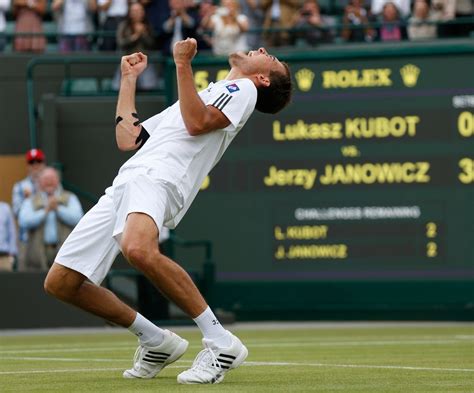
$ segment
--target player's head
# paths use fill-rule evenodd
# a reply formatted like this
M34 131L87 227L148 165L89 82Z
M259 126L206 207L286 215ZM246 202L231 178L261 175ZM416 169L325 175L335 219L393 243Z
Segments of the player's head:
M279 61L276 57L271 55L262 47L257 50L246 53L240 52L234 53L229 56L230 65L234 68L238 68L243 75L252 79L256 86L258 91L258 96L256 105L256 109L265 113L276 113L283 109L291 100L292 89L291 74L287 64Z

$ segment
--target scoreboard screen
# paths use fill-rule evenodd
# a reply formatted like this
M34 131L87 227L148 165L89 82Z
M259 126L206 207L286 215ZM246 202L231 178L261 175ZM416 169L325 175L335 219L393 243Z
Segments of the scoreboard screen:
M290 106L275 116L255 112L218 164L206 179L194 204L177 230L178 235L190 239L203 238L213 241L218 280L267 280L364 279L471 279L474 272L474 49L448 53L384 53L336 57L314 53L287 58L293 74L294 96ZM210 82L224 78L228 71L226 63L215 64L196 61L194 67L196 87L203 89Z

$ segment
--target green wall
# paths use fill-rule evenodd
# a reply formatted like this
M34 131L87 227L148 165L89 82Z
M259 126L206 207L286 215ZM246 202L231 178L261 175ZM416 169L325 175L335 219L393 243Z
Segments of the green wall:
M446 276L423 277L423 269L429 261L410 258L402 262L409 272L412 261L419 275L374 276L369 274L376 264L385 265L383 256L365 263L353 280L347 273L344 278L326 273L334 262L323 261L327 271L318 278L319 267L306 261L294 262L297 270L289 266L280 271L273 258L274 251L273 226L288 219L284 207L276 215L276 206L290 206L303 199L307 205L313 198L316 204L337 198L344 207L351 192L362 203L372 189L348 190L342 187L326 191L323 200L318 194L302 196L302 191L284 190L274 193L274 198L263 188L255 189L256 178L263 173L254 166L263 157L270 157L275 164L284 161L289 168L295 156L301 155L306 165L312 154L310 143L288 144L282 149L272 145L268 116L256 115L254 123L248 126L227 153L222 162L211 175L212 187L201 193L177 231L178 235L189 240L210 239L214 245L214 258L218 280L208 295L211 305L235 312L238 319L411 319L474 320L474 287L472 277L473 242L463 240L459 255L466 257L462 261L444 260ZM129 155L116 150L114 136L115 97L65 97L59 95L64 72L60 66L41 66L35 72L35 89L39 112L39 145L44 148L51 159L62 165L65 182L85 192L81 198L86 208L91 206L90 197L98 197L111 182L121 164ZM348 69L362 68L369 57L375 68L383 68L383 64L396 64L397 70L409 62L423 65L423 76L440 77L441 88L450 88L450 80L442 77L448 74L454 75L457 89L461 76L457 71L444 68L437 73L429 69L430 59L440 59L449 65L454 61L452 45L399 45L376 46L320 49L314 54L289 54L285 57L295 69L308 68L317 74L325 67ZM27 57L10 56L0 67L0 110L7 120L2 133L5 137L0 143L0 153L22 153L28 146L25 77ZM440 183L430 190L406 187L390 189L377 188L378 201L383 201L387 194L396 199L398 194L407 203L415 197L421 205L441 191L437 199L441 207L450 196L464 204L450 208L453 214L463 214L464 240L472 234L472 185L464 186ZM164 96L138 95L137 106L142 119L162 110L167 102ZM313 91L325 111L345 113L346 107L335 98L341 91L333 90L325 96ZM202 265L205 256L198 252L177 249L176 259L190 270ZM340 153L341 145L324 141L314 147L315 156L322 162ZM203 59L195 63L194 70L210 70L208 75L211 80L217 71L226 67L226 63ZM115 67L112 63L89 70L78 68L74 74L107 76L113 74ZM457 153L458 144L442 138L432 143L431 160L446 146L448 151ZM443 229L447 244L456 244L455 217L450 217ZM406 155L416 155L431 140L422 138L413 144L404 144ZM296 118L286 111L284 120L290 122L301 116L312 116L298 103L295 107ZM468 41L457 54L472 62L473 44ZM372 141L365 145L354 144L375 157L379 145ZM417 109L427 112L436 110L437 102L428 100ZM173 96L173 69L169 68L166 80L169 94ZM365 111L364 102L355 100L347 110ZM381 151L396 156L397 144L386 144ZM450 273L451 262L465 269L467 274ZM391 97L390 106L385 112L401 112L395 100ZM465 89L474 87L473 73L467 75ZM439 121L430 125L435 137L444 131L435 130ZM408 90L397 75L396 88ZM472 137L467 143L466 154L472 154ZM421 78L421 89L426 92L431 87ZM245 274L249 269L258 273L249 279ZM384 99L383 87L378 92L380 101ZM313 102L316 114L318 106L310 98L305 105ZM376 88L367 88L364 93L372 93ZM445 256L453 251L449 247L444 250ZM241 165L245 170L243 174L238 171ZM445 173L441 159L441 173ZM332 93L333 101L326 100ZM244 181L247 174L252 180ZM328 112L318 114L324 117Z

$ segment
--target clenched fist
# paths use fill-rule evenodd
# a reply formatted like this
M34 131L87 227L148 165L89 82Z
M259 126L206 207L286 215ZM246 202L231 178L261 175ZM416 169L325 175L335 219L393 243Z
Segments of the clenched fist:
M131 55L123 56L121 60L121 69L122 77L132 76L137 77L144 71L147 66L147 56L140 52L139 53L135 53Z
M175 43L173 50L173 54L174 60L176 65L183 64L189 64L197 53L197 41L193 38L188 38L185 40L179 41Z

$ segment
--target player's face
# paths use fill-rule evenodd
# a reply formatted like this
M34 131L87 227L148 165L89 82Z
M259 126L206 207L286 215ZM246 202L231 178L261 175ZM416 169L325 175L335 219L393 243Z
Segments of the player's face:
M238 52L230 55L229 59L231 66L240 68L240 70L249 75L254 74L260 74L269 75L270 71L285 72L285 68L281 62L274 56L269 54L264 47L248 52L247 54L243 52Z

